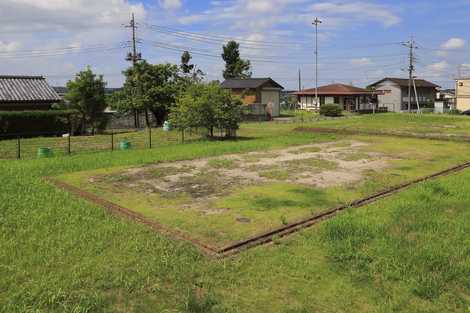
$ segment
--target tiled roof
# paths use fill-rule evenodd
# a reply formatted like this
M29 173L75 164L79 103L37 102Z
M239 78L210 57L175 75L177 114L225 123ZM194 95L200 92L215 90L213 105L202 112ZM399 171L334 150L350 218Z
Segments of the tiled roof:
M393 78L387 77L375 83L370 85L370 87L376 86L377 85L385 81L391 81L398 85L402 87L408 87L409 83L409 79L405 78ZM431 82L421 79L415 79L416 88L417 87L425 87L434 88L441 87Z
M341 84L332 84L329 85L318 87L318 95L332 95L330 96L339 95L337 96L344 95L362 95L372 93L369 90L349 85ZM315 95L315 88L310 88L312 89L307 89L296 92L293 94L300 95Z
M272 79L270 78L249 78L245 79L228 79L224 81L221 85L222 88L231 89L254 89L258 88L267 83L270 83L275 87L282 89L284 89L283 87Z
M53 88L48 85L44 77L38 76L0 76L0 102L27 102L31 103L38 102L57 102L61 100L61 98Z

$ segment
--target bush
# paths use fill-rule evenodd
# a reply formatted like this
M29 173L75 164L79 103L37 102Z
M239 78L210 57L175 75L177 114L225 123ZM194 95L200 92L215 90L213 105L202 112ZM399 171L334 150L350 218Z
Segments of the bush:
M342 109L339 105L333 104L327 104L320 107L320 115L331 117L337 117L342 116Z
M0 111L0 137L6 138L18 135L26 136L53 135L68 133L72 126L73 118L77 112L74 110L48 110L46 111L39 110L35 111Z
M453 109L449 110L448 114L453 115L461 115L462 113L460 110L456 109Z

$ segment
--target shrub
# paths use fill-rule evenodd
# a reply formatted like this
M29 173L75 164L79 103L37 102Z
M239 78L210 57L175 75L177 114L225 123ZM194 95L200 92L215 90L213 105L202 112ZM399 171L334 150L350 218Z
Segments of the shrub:
M456 109L451 109L448 113L448 114L453 115L461 115L462 113L460 110Z
M339 105L333 104L327 104L320 107L320 115L332 117L337 117L342 116L342 109Z
M0 137L11 137L17 135L29 136L48 135L54 135L68 133L73 127L74 116L78 113L74 110L48 110L46 111L38 110L36 111L0 111Z

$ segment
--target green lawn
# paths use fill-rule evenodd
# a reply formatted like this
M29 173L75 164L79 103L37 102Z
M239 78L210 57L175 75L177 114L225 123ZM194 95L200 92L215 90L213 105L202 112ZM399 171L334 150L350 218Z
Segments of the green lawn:
M233 142L198 142L169 145L150 150L107 152L48 159L20 161L0 161L0 301L0 312L280 312L468 312L470 300L470 212L467 207L470 202L470 174L468 170L460 174L419 185L402 193L363 208L352 210L286 239L245 252L235 258L218 261L207 259L189 244L168 239L140 224L111 216L102 209L56 188L45 181L43 177L119 166L126 167L144 164L267 150L308 143L320 136L316 134L293 134L289 131L300 125L247 124L240 133L256 139ZM448 142L428 141L433 153ZM468 154L465 145L453 153L464 160ZM378 149L387 153L396 148L379 144ZM414 163L410 162L407 170L415 175ZM428 145L420 153L426 155Z
M427 114L416 115L418 114L387 113L381 114L357 116L341 119L324 120L316 123L315 127L320 127L344 129L359 131L374 131L387 133L408 134L420 134L470 137L470 118L467 116Z

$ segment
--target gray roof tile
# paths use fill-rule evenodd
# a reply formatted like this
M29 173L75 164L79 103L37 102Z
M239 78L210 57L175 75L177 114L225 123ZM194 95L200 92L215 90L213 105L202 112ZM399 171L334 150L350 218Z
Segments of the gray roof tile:
M38 76L0 76L0 102L57 102L61 100L61 98L53 88L48 85L44 77Z

